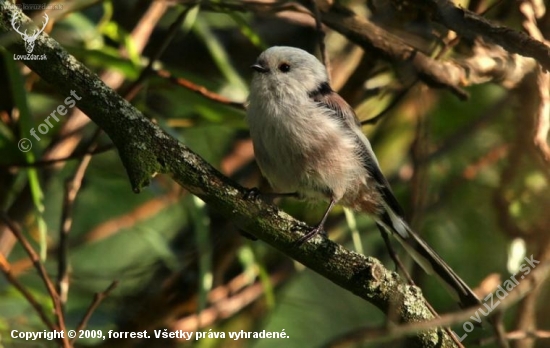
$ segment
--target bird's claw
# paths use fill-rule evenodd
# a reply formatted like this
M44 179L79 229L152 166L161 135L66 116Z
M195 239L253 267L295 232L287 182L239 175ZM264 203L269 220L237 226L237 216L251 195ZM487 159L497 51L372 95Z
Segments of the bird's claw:
M261 195L261 193L259 189L254 187L254 188L249 189L244 195L244 199L247 200L254 200L254 201L259 199Z
M324 226L317 226L311 230L295 242L299 246L300 246L317 235L318 234L323 235L321 236L327 237L327 234L323 227Z

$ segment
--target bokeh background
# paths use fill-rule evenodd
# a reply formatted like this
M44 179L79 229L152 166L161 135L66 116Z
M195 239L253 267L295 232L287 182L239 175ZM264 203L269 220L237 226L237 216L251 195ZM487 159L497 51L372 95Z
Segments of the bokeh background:
M444 27L423 6L397 1L342 1L337 2L438 62L452 62L468 73L454 92L425 80L408 61L396 61L378 50L361 48L340 33L322 25L320 36L315 19L304 11L316 12L313 1L302 1L299 7L269 11L245 1L211 1L200 4L190 1L78 0L49 3L46 32L147 116L226 175L245 186L270 191L257 168L243 115L251 72L249 67L263 49L273 45L297 46L326 59L333 87L353 106L387 176L412 225L469 285L484 296L519 270L523 257L532 255L543 264L550 258L549 163L534 142L539 120L549 117L544 107L544 75L533 60L513 55L482 40L462 37ZM75 108L37 141L29 135L66 98L18 61L4 47L0 51L0 205L10 219L16 222L41 258L52 281L60 288L68 328L77 328L97 293L107 295L93 312L86 328L118 331L173 330L215 332L286 332L288 339L208 339L186 341L174 339L79 339L77 346L110 347L328 347L357 332L386 325L386 314L261 242L244 237L233 224L167 178L159 175L141 194L133 194L125 171L109 138ZM548 347L549 303L548 287L539 285L519 303L505 310L501 319L511 338L527 331L531 338L509 341L515 347ZM40 331L46 328L34 309L7 277L0 277L0 347L48 347L56 344L48 341L30 342L9 338L11 330ZM331 239L361 253L379 258L389 268L394 268L379 233L370 217L336 208L326 224ZM52 301L30 259L5 225L0 225L0 250L3 267L34 296L47 315L52 315ZM543 2L475 0L456 3L511 29L528 32L529 17L522 4L530 4L542 35L548 33L550 21ZM437 280L425 274L394 244L426 298L440 314L461 310ZM310 224L316 224L326 207L284 198L276 203L281 209ZM490 324L469 334L465 346L498 346ZM469 79L478 63L498 57L504 62L499 74L486 74L483 79ZM343 346L396 347L404 344L402 339L373 342L350 338ZM32 151L23 153L16 145L23 136L32 139ZM27 10L39 26L43 12ZM271 1L262 1L262 6L274 7ZM463 326L453 326L460 335Z

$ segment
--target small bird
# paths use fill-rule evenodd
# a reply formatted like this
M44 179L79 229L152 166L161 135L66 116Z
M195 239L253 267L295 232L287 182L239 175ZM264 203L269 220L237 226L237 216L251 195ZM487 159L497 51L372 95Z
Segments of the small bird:
M299 48L280 46L274 46L264 51L251 67L254 72L251 84L247 117L257 163L261 171L273 188L285 195L291 195L310 200L324 200L329 202L328 208L318 225L299 241L306 241L323 230L327 216L336 203L371 215L381 230L396 237L403 246L427 273L437 275L456 292L463 308L477 305L481 302L468 286L405 222L403 212L379 166L377 159L366 136L362 133L360 123L350 105L330 87L325 67L316 57Z

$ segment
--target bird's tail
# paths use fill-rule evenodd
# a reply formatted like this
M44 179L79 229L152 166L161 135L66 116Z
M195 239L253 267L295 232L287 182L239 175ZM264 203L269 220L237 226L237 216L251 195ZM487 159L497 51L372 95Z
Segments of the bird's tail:
M475 294L469 287L433 249L418 235L410 228L404 220L393 212L390 207L386 206L385 212L377 217L377 225L387 232L395 236L405 249L422 268L429 274L434 274L439 278L457 295L461 305L464 308L478 306L482 303Z

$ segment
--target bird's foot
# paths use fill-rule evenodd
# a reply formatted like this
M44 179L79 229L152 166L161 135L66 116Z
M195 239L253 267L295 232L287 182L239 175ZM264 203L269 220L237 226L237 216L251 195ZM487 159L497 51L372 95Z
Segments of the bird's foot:
M254 188L249 189L244 195L243 198L246 200L251 200L255 201L257 200L261 197L261 193L259 189L254 187Z
M300 246L317 235L317 234L321 234L322 236L327 237L327 234L325 230L323 225L319 225L311 230L295 242L299 246Z

